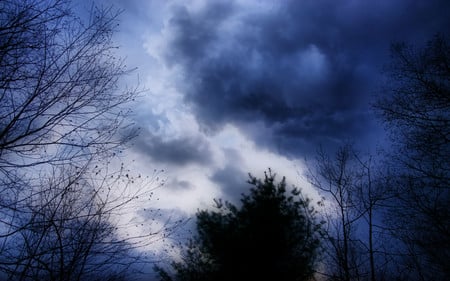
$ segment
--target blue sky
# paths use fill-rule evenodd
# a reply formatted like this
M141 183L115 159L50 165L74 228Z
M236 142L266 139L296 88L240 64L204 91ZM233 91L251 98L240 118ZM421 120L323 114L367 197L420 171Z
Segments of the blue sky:
M133 121L141 127L141 133L126 154L132 169L143 173L150 173L155 169L165 169L166 186L159 190L156 206L182 214L191 215L199 208L206 208L213 205L213 198L236 200L249 188L245 183L248 171L259 177L268 166L291 183L316 196L302 176L305 170L305 159L312 159L319 146L332 151L345 142L353 142L362 151L372 151L386 143L383 128L370 108L374 97L382 91L384 83L383 69L389 62L390 43L403 41L420 45L439 33L445 33L450 25L449 1L429 0L330 1L322 0L275 1L169 1L120 0L106 1L96 0L98 5L113 5L121 11L119 31L116 36L120 54L125 57L128 67L137 69L129 78L130 85L138 81L147 90L134 107Z

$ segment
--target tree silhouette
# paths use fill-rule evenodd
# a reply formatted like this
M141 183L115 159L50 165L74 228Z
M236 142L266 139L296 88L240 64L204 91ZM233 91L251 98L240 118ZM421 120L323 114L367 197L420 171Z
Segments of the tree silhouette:
M382 245L385 241L381 234L383 227L381 220L384 202L390 199L392 195L388 189L381 169L372 156L362 156L349 143L338 148L335 154L331 156L322 149L319 150L313 166L309 168L307 176L309 181L324 197L324 205L319 215L326 223L323 228L324 260L323 275L330 277L330 280L343 280L347 281L356 280L382 280L382 276L386 274L387 269Z
M262 181L250 175L249 183L253 186L249 195L243 195L240 207L220 200L215 200L218 209L213 211L204 210L197 213L197 236L188 243L185 250L181 261L172 262L173 279L178 280L309 280L313 275L317 260L319 244L319 235L321 227L315 220L316 211L310 205L310 201L304 198L299 190L295 188L288 191L284 177L279 183L275 183L275 174L269 170ZM161 268L157 268L160 274L161 280L172 280L171 273Z
M389 157L389 164L394 174L392 180L396 197L391 203L389 223L394 236L404 243L403 253L409 260L405 270L415 269L414 274L425 280L438 279L442 280L450 278L448 263L450 256L450 168L448 158L450 154L450 48L446 37L437 35L422 48L416 48L406 44L395 44L392 48L393 60L388 70L389 82L384 95L380 97L375 106L391 135L394 148Z
M139 93L138 89L121 87L120 79L129 72L121 59L115 55L116 48L112 39L117 27L118 12L111 8L100 8L93 6L88 18L84 19L73 13L71 0L25 1L5 0L0 3L0 278L5 276L10 280L92 280L96 277L115 277L126 271L134 260L131 251L140 246L149 244L155 232L150 231L145 234L118 235L118 228L124 233L130 225L123 225L117 218L140 197L148 199L151 195L152 181L133 176L119 163L114 163L114 155L120 154L124 144L135 136L136 132L127 120L130 104Z

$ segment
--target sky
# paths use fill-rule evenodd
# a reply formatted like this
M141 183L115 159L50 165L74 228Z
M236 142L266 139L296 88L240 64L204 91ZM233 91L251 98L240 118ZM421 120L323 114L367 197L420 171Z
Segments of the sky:
M137 69L127 78L130 83L137 81L146 90L134 106L133 120L141 129L140 135L132 143L126 156L131 168L142 173L152 173L154 169L164 170L165 186L158 190L158 207L189 216L200 210L214 205L213 198L221 198L235 202L248 190L247 172L261 178L269 166L280 176L286 176L289 183L301 188L312 197L317 196L304 178L308 161L312 161L319 146L331 152L344 143L352 142L360 150L373 152L378 147L386 144L386 134L372 109L372 104L386 82L383 72L390 59L390 44L396 42L408 42L419 46L438 33L445 34L450 26L450 2L445 0L379 0L375 1L335 0L260 1L254 0L219 1L133 0L95 0L98 5L112 5L122 11L116 41L120 47L119 54L125 57L128 67Z

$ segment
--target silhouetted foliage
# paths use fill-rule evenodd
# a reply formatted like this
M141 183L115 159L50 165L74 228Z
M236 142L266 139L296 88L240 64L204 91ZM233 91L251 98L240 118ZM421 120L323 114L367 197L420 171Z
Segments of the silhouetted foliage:
M310 201L302 196L301 192L297 189L287 190L285 177L279 183L275 183L275 175L269 170L262 181L250 175L249 183L253 186L249 195L243 195L241 207L216 199L217 210L213 211L205 210L197 212L197 229L198 235L187 244L182 256L182 261L176 261L172 263L174 280L303 280L309 280L313 275L317 260L321 225L316 222L315 217L316 211L310 205ZM162 280L172 280L171 274L163 269L158 268Z
M391 181L395 190L395 197L389 209L389 225L394 236L404 243L402 253L405 258L404 271L411 272L417 278L425 280L450 280L450 273L448 263L450 259L450 168L449 164L450 148L450 49L446 36L435 36L424 48L417 48L404 44L395 44L392 48L393 59L388 71L390 79L385 94L377 101L376 108L390 133L394 148L389 157L389 165L393 174Z

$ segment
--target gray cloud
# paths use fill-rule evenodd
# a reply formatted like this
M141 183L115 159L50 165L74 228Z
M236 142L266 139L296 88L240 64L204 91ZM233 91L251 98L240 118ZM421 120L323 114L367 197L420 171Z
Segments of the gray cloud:
M367 141L377 129L370 112L369 102L379 80L381 68L389 59L388 53L390 42L400 40L423 42L437 32L445 32L450 23L447 13L449 6L447 1L387 1L286 1L267 12L251 11L244 13L230 1L221 2L209 1L203 10L194 13L183 7L175 9L169 24L172 36L166 58L169 65L177 65L184 69L184 80L179 81L187 103L191 105L200 124L205 128L214 132L227 123L232 123L243 128L251 127L257 121L262 122L270 135L264 138L259 130L245 130L255 141L289 155L306 155L317 145L333 146L341 140L356 139Z
M136 151L156 162L178 166L182 166L193 163L208 165L211 161L212 154L209 143L203 138L201 136L191 137L184 136L173 139L166 139L160 136L148 133L140 136L136 141L133 148Z
M223 193L223 199L227 200L233 203L233 204L237 204L241 198L241 195L248 192L250 185L245 181L248 180L248 175L241 170L238 162L233 165L231 164L222 169L217 170L212 176L211 180L219 185Z
M190 190L194 188L193 184L191 182L184 180L180 180L176 178L171 178L165 185L165 187L170 189L174 191L185 190Z

